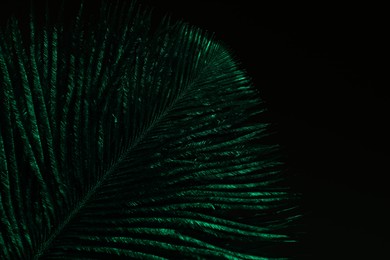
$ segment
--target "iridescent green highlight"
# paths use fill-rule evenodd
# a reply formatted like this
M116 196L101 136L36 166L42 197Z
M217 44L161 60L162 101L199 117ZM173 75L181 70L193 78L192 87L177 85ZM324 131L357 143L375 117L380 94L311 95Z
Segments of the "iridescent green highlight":
M272 246L293 242L294 238L288 228L296 217L294 194L282 184L281 163L275 159L279 147L264 143L268 124L259 120L264 112L263 104L248 78L222 44L198 28L164 19L152 33L150 12L131 4L102 4L99 18L89 19L87 6L83 6L67 28L61 22L38 25L32 11L28 28L21 29L17 20L13 18L0 33L0 259L75 259L118 258L183 259L194 258L261 259L281 256L281 252L269 251Z

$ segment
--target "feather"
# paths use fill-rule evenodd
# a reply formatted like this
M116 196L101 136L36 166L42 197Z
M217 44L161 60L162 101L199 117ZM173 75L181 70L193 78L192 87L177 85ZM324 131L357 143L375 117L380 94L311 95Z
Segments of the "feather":
M69 26L45 19L44 25L39 25L32 10L28 30L19 26L17 19L12 19L0 33L0 237L0 259L63 259L148 258L152 259L187 258L265 259L273 257L289 257L275 248L296 241L296 235L289 229L300 214L297 210L297 195L283 183L285 179L278 157L279 146L267 144L268 124L263 121L264 105L249 78L232 56L229 49L210 35L183 22L173 22L166 16L155 31L151 29L151 13L132 3L103 4L96 18L87 15L88 5L82 4Z

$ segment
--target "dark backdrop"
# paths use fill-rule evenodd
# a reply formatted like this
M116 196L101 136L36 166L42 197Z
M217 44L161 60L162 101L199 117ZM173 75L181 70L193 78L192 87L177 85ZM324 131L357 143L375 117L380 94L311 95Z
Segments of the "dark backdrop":
M303 207L306 215L305 226L307 232L301 248L312 259L375 259L384 254L388 227L386 214L388 187L387 176L390 172L389 129L388 123L390 95L385 90L390 86L384 66L387 61L384 55L387 48L385 18L380 6L304 5L300 6L277 4L272 6L260 4L264 1L238 1L234 2L220 1L167 1L147 0L148 4L155 6L157 12L170 12L177 17L215 33L217 38L228 44L259 90L269 109L270 118L278 132L276 139L282 146L287 156L287 166L293 179L292 185L303 194Z
M389 190L386 175L390 174L389 129L388 123L390 98L386 90L390 85L385 73L385 66L388 61L384 55L388 45L385 41L387 31L384 22L383 7L377 6L304 5L296 6L277 3L273 6L258 4L264 1L242 1L230 2L217 0L195 1L139 0L146 5L153 6L156 17L168 12L177 19L181 19L216 34L217 39L224 41L230 47L259 90L269 109L269 117L277 133L274 137L282 147L287 159L288 172L292 178L291 185L303 194L302 206L306 215L304 225L307 233L301 246L302 254L314 259L352 259L359 258L375 259L385 252L385 239L388 235L386 209L388 202L385 198ZM22 14L25 10L25 1L3 1L0 6L2 13L1 22L10 14L9 9Z

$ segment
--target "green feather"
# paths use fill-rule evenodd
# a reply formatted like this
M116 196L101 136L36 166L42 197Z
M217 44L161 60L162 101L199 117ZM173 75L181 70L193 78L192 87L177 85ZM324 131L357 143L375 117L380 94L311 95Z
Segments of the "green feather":
M267 144L268 124L263 121L264 105L249 79L225 46L206 33L182 22L173 23L169 18L163 18L157 29L151 30L151 13L132 3L103 4L97 17L92 18L86 14L89 5L83 4L68 26L60 22L51 23L47 15L43 25L36 22L35 14L31 12L28 30L21 27L16 19L12 19L0 33L0 259L105 259L118 258L183 259L192 258L265 259L276 257L290 257L277 249L296 241L296 235L290 229L298 216L296 196L284 183L285 178L281 170L282 163L278 161L278 146Z

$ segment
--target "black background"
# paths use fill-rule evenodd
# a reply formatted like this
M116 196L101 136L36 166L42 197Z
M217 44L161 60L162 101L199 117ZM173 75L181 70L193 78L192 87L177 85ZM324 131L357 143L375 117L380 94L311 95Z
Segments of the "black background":
M269 117L277 131L275 138L286 154L288 171L292 178L291 185L303 194L302 206L305 213L305 235L301 244L301 257L307 256L311 259L375 259L384 254L388 229L386 209L388 205L387 195L389 190L386 175L390 174L389 129L388 122L390 97L386 90L390 86L386 67L389 61L385 57L385 51L389 45L385 42L388 32L385 23L384 6L349 6L317 4L295 6L276 2L274 6L259 4L263 1L181 1L145 0L140 2L147 6L153 6L156 19L166 13L216 34L216 38L224 42L233 49L235 57L240 61L267 104ZM3 21L13 12L24 12L24 1L5 2L0 5Z
M171 12L173 16L184 20L216 34L217 39L224 41L233 49L235 55L254 82L268 106L271 120L278 133L275 139L281 144L286 154L289 173L293 178L292 185L303 194L306 234L301 245L301 259L305 256L311 259L375 259L384 257L388 229L386 213L388 204L387 195L389 190L386 175L390 174L389 129L388 125L390 97L386 90L390 86L385 67L386 60L385 55L387 31L384 21L385 17L380 6L304 5L300 6L277 4L273 6L261 4L262 1L238 1L234 2L218 1L144 1L156 8L157 13Z

